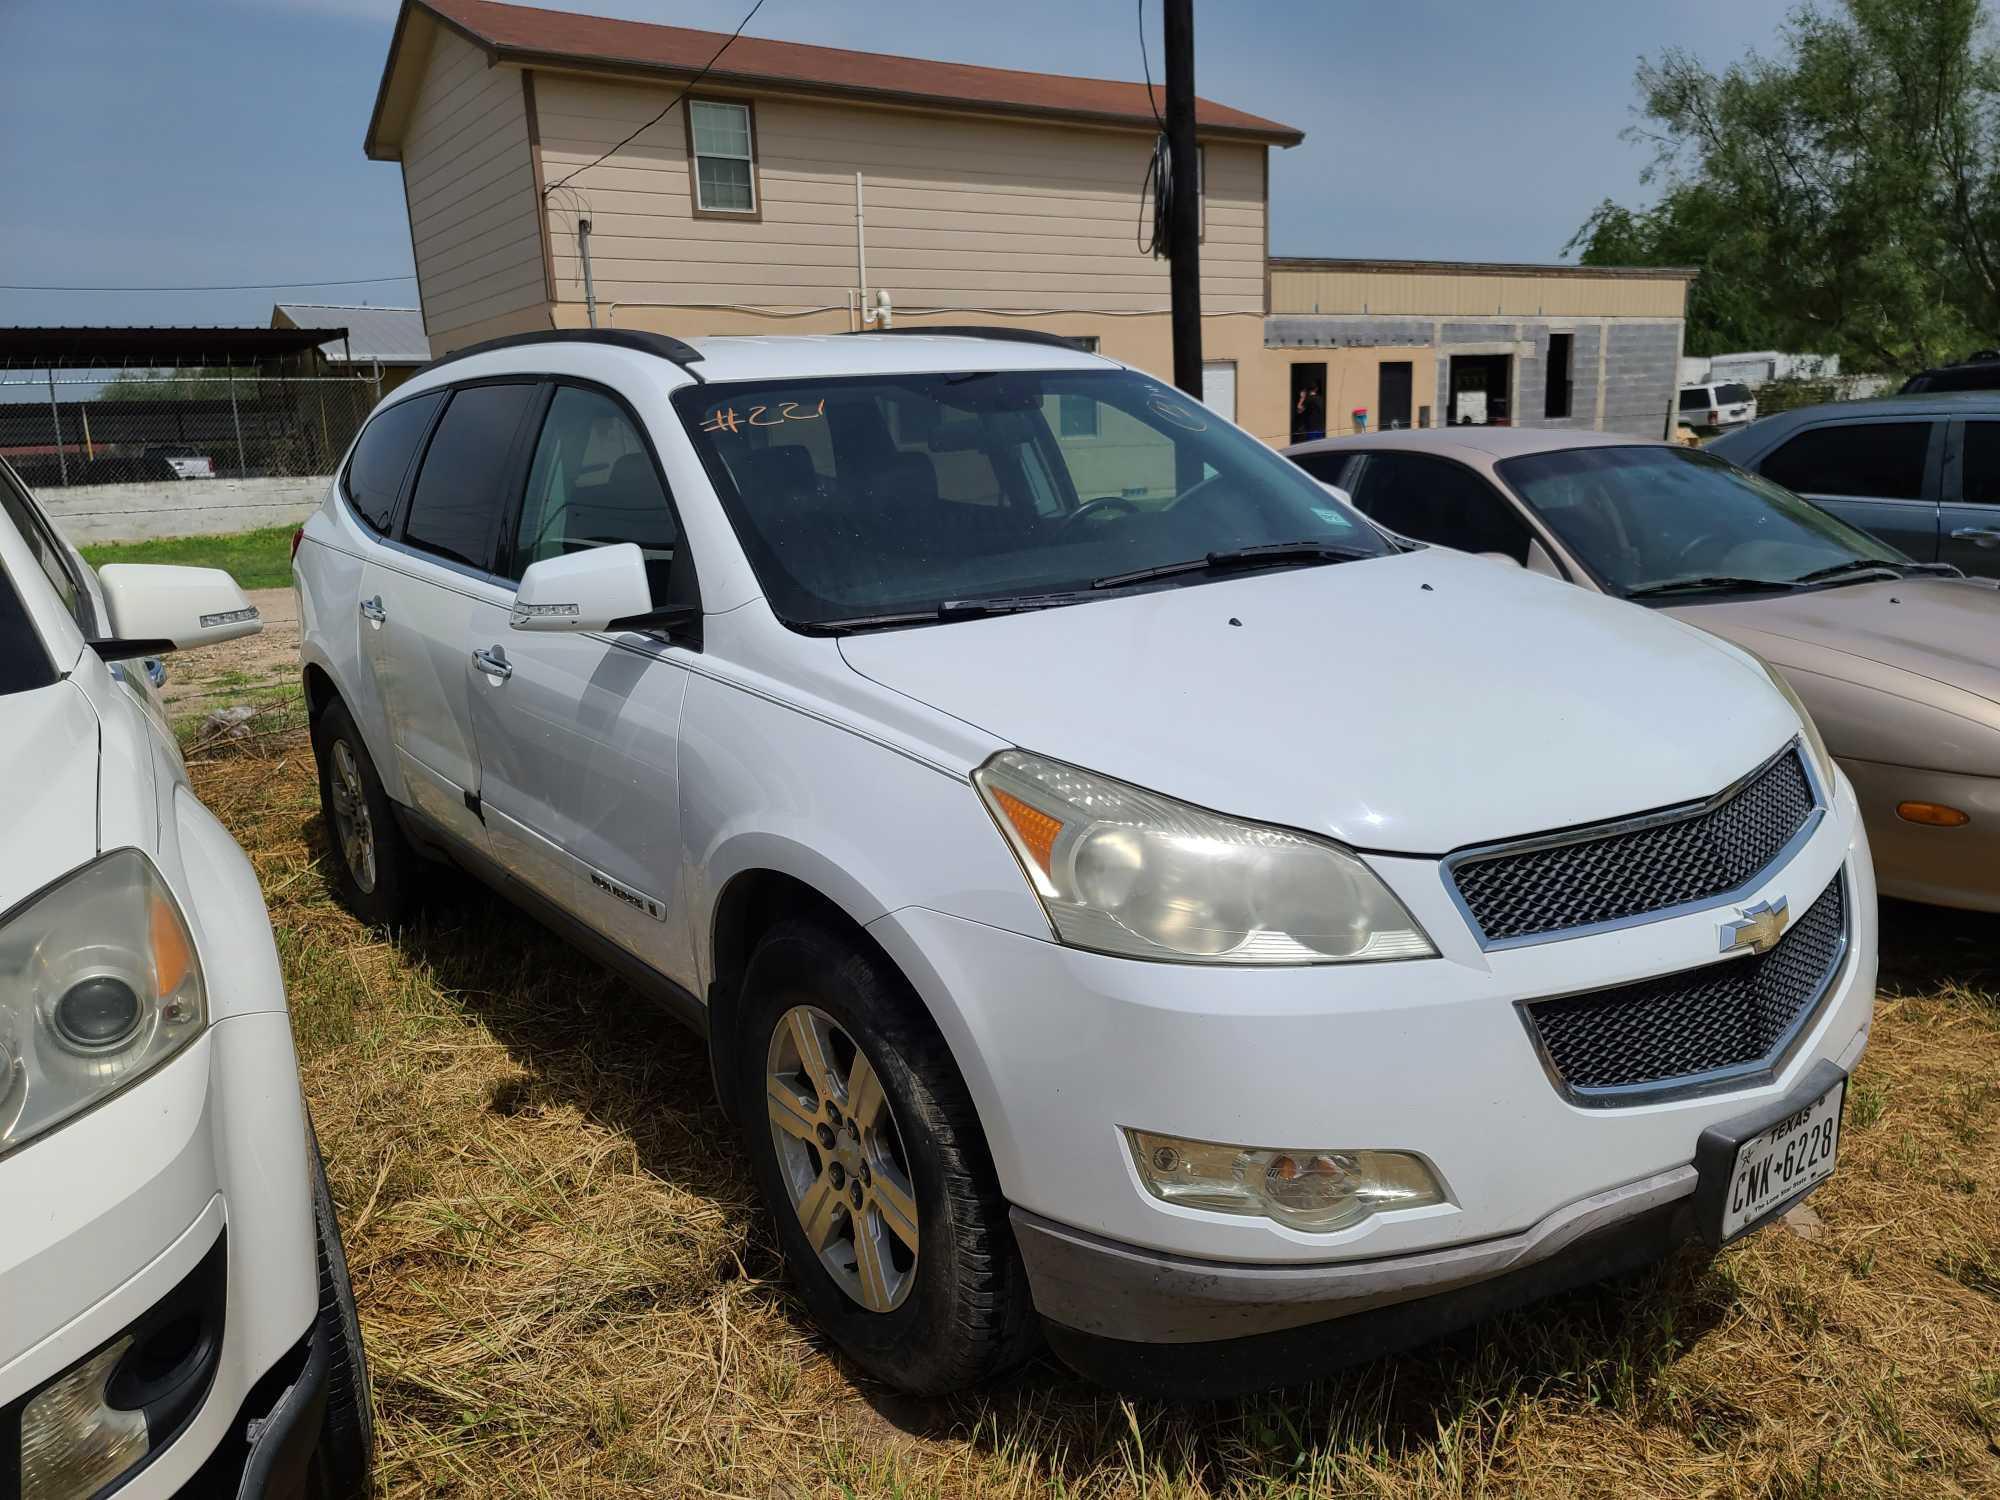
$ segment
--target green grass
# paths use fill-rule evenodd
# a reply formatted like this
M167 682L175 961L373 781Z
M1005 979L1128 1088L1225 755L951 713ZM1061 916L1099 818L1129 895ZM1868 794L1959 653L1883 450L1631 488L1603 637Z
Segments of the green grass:
M295 527L286 525L237 533L87 545L80 549L93 568L109 563L175 564L219 567L230 573L244 589L289 587L291 583L291 540Z

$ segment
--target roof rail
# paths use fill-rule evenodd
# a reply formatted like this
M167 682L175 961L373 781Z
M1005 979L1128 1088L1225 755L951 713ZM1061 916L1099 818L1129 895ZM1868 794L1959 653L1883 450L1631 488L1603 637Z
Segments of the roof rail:
M922 325L864 330L851 330L850 333L925 336L968 337L1060 347L1077 352L1095 352L1086 349L1078 339L1040 330L986 325Z
M630 329L586 329L542 330L500 337L470 345L434 359L424 367L425 371L472 356L511 348L553 343L584 343L627 349L665 359L684 369L700 383L701 375L689 367L705 358L700 351L683 341L666 334Z

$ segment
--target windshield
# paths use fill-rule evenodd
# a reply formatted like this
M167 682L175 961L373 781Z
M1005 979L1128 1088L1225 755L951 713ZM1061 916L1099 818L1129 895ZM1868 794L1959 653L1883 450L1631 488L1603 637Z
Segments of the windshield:
M1910 563L1902 554L1774 484L1708 454L1675 446L1584 447L1514 458L1496 465L1499 474L1609 591L1626 594L1687 580L1724 578L1783 585L1846 563Z
M1234 565L1291 566L1390 553L1394 546L1302 471L1169 385L1127 370L928 374L704 385L679 391L674 400L776 613L794 626L833 625L866 617L922 614L985 600L1022 601L1104 587L1173 586L1220 575L1206 561L1257 547L1286 550ZM1174 569L1159 579L1130 578L1157 569Z

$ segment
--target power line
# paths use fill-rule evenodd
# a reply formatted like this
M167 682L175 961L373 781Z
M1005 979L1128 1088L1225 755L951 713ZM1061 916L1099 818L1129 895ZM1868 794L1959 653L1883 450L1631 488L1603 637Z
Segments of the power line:
M413 274L364 278L325 280L304 280L279 283L171 286L104 286L0 284L0 291L99 293L195 293L202 292L283 290L297 288L352 286L416 280Z
M702 80L760 10L764 0L756 1L735 29L697 73L661 111L596 158L573 170L543 191L544 199L582 173L601 163L671 113Z
M1148 100L1158 127L1164 132L1165 126L1155 100L1146 43L1144 16L1144 8L1145 0L1137 0L1137 8L1139 43L1142 59L1142 64L1148 95Z

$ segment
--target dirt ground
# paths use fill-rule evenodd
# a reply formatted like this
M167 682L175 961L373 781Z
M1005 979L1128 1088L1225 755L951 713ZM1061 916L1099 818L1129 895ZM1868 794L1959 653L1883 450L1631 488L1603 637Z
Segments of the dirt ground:
M258 634L177 654L167 659L168 677L161 694L172 717L181 719L220 707L249 702L281 688L297 689L300 637L297 597L292 589L249 590L246 597L260 612L264 627Z

